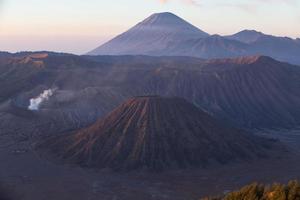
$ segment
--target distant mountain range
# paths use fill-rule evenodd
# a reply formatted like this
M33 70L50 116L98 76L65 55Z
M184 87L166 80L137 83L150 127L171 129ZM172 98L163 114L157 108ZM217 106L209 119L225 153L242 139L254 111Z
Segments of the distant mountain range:
M53 132L86 126L108 113L116 106L130 97L142 95L153 95L182 97L198 106L219 120L237 127L257 128L295 127L300 125L299 111L300 107L300 93L299 86L300 68L286 63L279 62L269 57L262 56L244 57L232 59L221 59L207 60L191 57L162 57L140 56L80 56L42 52L43 53L32 53L12 54L8 57L0 58L0 113L6 113L0 118L4 123L0 123L0 130L6 130L9 123L23 119L27 121L37 115L42 120L50 118L51 123L55 124ZM45 91L53 88L57 88L53 96L47 101L42 104L40 112L32 112L27 110L31 98L36 97ZM51 131L48 125L40 132L47 132ZM13 123L10 129L16 128L16 123ZM15 115L17 119L12 118Z
M300 64L300 39L293 39L286 37L278 37L251 30L245 30L233 35L226 36L214 35L210 35L199 29L177 16L171 13L158 13L152 15L132 28L97 48L88 53L90 55L140 55L163 56L190 56L202 58L220 58L255 55L264 55L272 57L279 60L289 62L293 64Z

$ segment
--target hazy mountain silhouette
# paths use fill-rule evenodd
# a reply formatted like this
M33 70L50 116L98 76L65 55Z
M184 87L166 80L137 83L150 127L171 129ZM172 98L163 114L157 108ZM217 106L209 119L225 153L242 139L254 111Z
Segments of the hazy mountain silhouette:
M237 33L226 37L226 38L234 40L237 40L241 42L247 43L251 43L256 41L261 37L265 35L261 32L260 32L253 30L244 30L242 31Z
M158 13L151 16L128 31L116 37L87 54L96 55L139 55L162 56L190 56L202 58L221 58L241 56L250 56L259 54L269 56L279 60L289 62L295 64L300 64L300 47L299 40L295 40L287 37L278 37L266 34L253 30L245 30L230 36L220 36L216 35L210 36L172 13Z

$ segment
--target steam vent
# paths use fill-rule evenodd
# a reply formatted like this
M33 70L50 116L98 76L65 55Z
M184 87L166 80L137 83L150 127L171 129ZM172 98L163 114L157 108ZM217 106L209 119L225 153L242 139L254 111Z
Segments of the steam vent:
M142 169L158 171L162 170L171 169L203 167L209 164L218 163L225 163L235 161L239 161L268 156L274 147L279 145L275 142L262 138L231 128L225 127L219 123L206 113L200 110L192 104L181 98L168 98L156 96L143 96L129 99L106 116L87 128L60 136L51 138L39 145L37 147L45 153L54 155L67 162L75 163L85 167L102 168L109 168L124 171L136 169Z

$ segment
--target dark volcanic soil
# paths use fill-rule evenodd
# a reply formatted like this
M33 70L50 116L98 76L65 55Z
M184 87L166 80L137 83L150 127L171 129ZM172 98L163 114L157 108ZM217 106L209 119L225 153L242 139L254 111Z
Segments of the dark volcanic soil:
M17 200L80 200L84 199L95 200L170 200L196 200L200 197L215 194L221 194L225 191L237 189L244 185L255 181L267 183L275 182L286 182L291 179L300 179L300 154L292 153L285 158L277 159L258 160L244 163L223 165L212 167L208 169L188 170L181 170L158 173L142 173L138 172L122 173L117 173L106 170L98 171L79 168L74 166L54 164L38 156L31 150L31 146L26 142L21 142L4 148L0 148L0 181L15 194ZM284 140L290 146L297 148L299 153L300 141L300 132L299 131L277 131L275 135L287 138L290 136L291 140ZM271 135L274 133L268 131L266 135ZM1 146L6 142L1 140Z
M153 96L142 96L129 99L115 109L105 117L101 119L89 127L75 132L53 137L38 145L37 150L53 154L64 160L84 166L100 168L111 168L117 170L130 170L140 168L154 170L158 170L178 168L204 167L214 162L223 163L242 161L283 154L283 150L277 142L254 136L248 133L223 125L206 113L184 99L176 98Z

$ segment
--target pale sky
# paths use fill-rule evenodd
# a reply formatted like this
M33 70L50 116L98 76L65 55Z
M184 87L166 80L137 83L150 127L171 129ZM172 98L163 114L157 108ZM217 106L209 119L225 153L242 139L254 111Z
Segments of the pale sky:
M12 52L45 50L83 54L93 49L109 39L120 33L125 31L153 13L162 12L172 12L193 24L199 28L211 34L216 34L225 35L232 34L244 29L254 29L269 34L281 36L288 36L293 38L300 37L300 0L0 0L0 51L8 51Z

